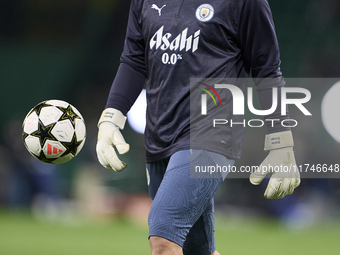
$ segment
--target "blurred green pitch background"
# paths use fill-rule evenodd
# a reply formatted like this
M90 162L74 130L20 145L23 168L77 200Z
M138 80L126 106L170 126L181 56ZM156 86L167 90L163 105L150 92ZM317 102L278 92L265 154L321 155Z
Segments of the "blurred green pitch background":
M89 255L98 254L102 255L129 254L148 255L149 251L147 236L148 230L146 225L142 225L126 220L111 220L77 223L48 223L35 220L29 214L0 212L0 254L7 255L58 255L63 254L78 255ZM221 254L254 255L270 254L283 255L291 255L300 254L317 255L321 254L334 255L339 254L340 223L325 224L293 232L288 230L272 219L265 219L233 218L228 220L218 217L216 221L216 238L217 248Z
M97 121L104 106L108 91L118 65L123 44L129 4L127 0L0 0L0 82L1 86L0 101L0 209L0 255L83 255L150 254L147 239L146 219L142 225L133 221L115 217L90 221L76 220L39 221L27 213L17 212L15 203L10 202L9 190L15 186L22 188L22 183L16 183L10 178L13 172L21 170L16 164L18 160L9 149L9 145L18 145L19 149L24 150L20 134L20 124L31 107L43 100L54 98L64 99L77 106L86 120L88 131L88 139L81 154L69 164L59 166L55 171L59 198L74 199L74 179L79 180L78 174L86 172L84 168L91 168L90 172L99 175L113 191L115 195L125 192L136 194L146 193L145 168L143 153L143 137L126 127L124 134L132 146L130 153L121 159L129 163L129 168L119 175L101 168L96 159L95 146L97 131ZM222 255L263 255L268 254L283 255L328 255L339 254L340 220L338 202L340 198L339 179L321 183L321 189L314 190L317 181L308 186L311 180L304 180L294 196L305 202L323 201L319 207L311 206L310 211L321 208L322 217L316 219L313 226L294 231L288 229L279 222L270 218L251 219L244 216L236 219L227 215L216 220L216 245ZM270 0L281 51L282 70L286 78L303 77L339 77L340 41L340 0ZM340 147L325 131L320 121L315 121L315 126L294 131L296 135L297 160L301 163L339 163ZM243 212L255 205L267 213L268 203L263 198L263 189L250 186L248 179L235 182L228 181L222 188L223 204L241 205L239 212ZM245 147L243 159L253 163L262 159L262 136L257 134L255 138L247 134L252 140ZM312 113L317 117L322 96L327 88L320 86L320 91L313 91ZM87 182L81 193L84 200L94 195ZM25 209L29 212L31 204L27 204ZM21 195L26 195L24 188Z

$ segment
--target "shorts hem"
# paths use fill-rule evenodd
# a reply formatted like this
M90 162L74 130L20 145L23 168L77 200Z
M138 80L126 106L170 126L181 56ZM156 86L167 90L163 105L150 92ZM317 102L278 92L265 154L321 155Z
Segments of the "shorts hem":
M153 236L163 238L176 244L183 248L184 242L185 241L181 242L177 241L179 240L173 240L176 238L172 238L168 236L161 234L149 234L148 238L149 240L151 236Z

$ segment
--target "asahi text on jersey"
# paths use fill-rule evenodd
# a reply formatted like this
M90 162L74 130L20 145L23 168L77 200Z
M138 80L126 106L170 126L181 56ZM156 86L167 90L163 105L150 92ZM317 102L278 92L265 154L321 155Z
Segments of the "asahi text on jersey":
M168 49L172 51L177 51L177 50L181 51L185 49L186 52L190 50L194 53L198 48L200 30L198 30L192 35L188 36L188 28L186 28L180 33L175 37L170 33L165 33L164 35L164 26L162 26L152 37L150 40L150 49L151 49L155 48L156 50L160 48L160 49L164 51Z

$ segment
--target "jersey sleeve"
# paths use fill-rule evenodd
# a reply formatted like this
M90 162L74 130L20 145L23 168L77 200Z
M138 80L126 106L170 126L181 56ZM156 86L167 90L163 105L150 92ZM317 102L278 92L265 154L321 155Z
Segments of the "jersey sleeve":
M264 117L267 119L275 119L275 122L267 121L267 132L270 133L282 131L291 129L287 127L283 127L280 123L284 120L289 118L288 113L284 116L281 115L281 89L285 84L285 82L280 69L280 53L273 20L271 10L267 0L245 0L242 11L239 29L239 40L243 54L243 59L247 69L251 71L252 77L256 85L262 109L267 109L271 108L272 102L272 87L278 87L278 103L276 111L270 115Z
M143 1L132 0L129 15L126 35L123 52L120 59L120 64L116 75L111 87L106 106L106 108L114 108L121 111L125 116L137 98L144 86L147 75L145 61L145 45L142 32L141 15Z

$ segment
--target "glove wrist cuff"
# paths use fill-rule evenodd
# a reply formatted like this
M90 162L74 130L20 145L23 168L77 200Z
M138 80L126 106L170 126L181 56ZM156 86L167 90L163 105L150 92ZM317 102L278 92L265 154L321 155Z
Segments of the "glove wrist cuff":
M117 126L121 129L123 129L125 125L126 119L126 118L122 113L122 112L116 109L112 108L106 108L102 113L100 118L98 122L98 128L100 124L104 122L108 122L112 123Z
M275 133L267 134L265 138L265 143L264 150L270 150L288 147L293 147L294 145L292 133L289 129L288 131L277 132Z

